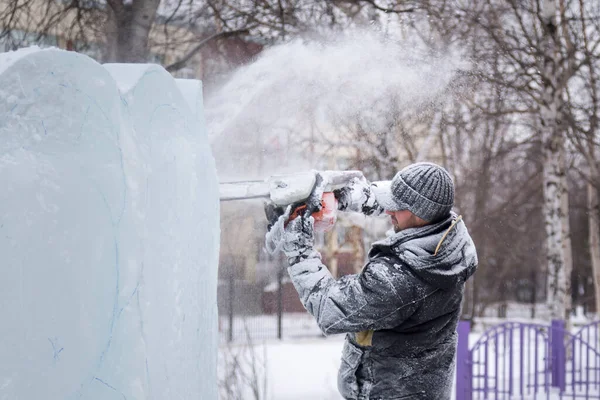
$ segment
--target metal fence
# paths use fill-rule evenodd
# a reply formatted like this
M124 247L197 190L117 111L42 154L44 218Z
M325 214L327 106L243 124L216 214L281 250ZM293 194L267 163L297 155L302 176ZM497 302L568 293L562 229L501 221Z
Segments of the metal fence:
M549 325L513 322L506 322L488 329L471 347L468 340L470 331L469 322L461 321L458 328L459 340L457 354L456 399L466 400L483 399L600 399L600 382L599 321L584 326L573 334L566 329L564 321L556 320Z
M291 282L285 280L282 273L276 281L270 284L250 283L243 280L228 279L220 282L218 289L219 333L221 343L232 342L254 342L275 339L291 339L323 336L312 316L305 311Z
M324 337L312 317L306 313L286 313L282 315L280 319L275 315L235 316L231 319L228 315L219 317L219 330L221 343L230 342L257 342L274 339L295 339L313 337Z

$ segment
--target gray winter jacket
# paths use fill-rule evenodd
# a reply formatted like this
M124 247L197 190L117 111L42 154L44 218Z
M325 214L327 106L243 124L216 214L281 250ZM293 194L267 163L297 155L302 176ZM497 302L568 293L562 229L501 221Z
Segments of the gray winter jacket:
M475 247L465 225L453 213L449 218L436 224L402 231L386 239L373 244L368 261L360 274L346 276L336 281L322 263L318 254L289 267L288 271L305 307L315 318L324 334L347 333L338 378L338 388L345 399L424 399L441 400L450 399L456 352L456 331L465 281L475 272L477 261Z

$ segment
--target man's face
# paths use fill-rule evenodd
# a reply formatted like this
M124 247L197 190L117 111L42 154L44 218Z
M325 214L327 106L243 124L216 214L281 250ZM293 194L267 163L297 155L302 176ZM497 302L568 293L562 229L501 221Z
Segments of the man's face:
M416 216L407 210L403 210L399 211L386 211L387 214L391 216L391 219L396 233L409 228L418 227L426 225L428 222Z

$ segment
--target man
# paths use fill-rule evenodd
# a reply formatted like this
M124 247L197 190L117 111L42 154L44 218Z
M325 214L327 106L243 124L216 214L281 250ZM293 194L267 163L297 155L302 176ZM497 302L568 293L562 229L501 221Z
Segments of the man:
M313 249L313 217L295 218L286 228L282 246L289 263L288 272L304 306L314 317L324 334L347 333L338 378L338 388L345 399L424 399L441 400L450 399L455 362L457 338L456 330L465 282L475 271L477 264L475 247L461 218L451 211L454 201L454 185L448 172L439 166L429 163L416 163L398 172L391 182L381 182L371 185L357 181L352 185L336 192L340 210L376 214L383 210L391 216L395 234L372 245L367 262L360 274L345 276L336 281L321 262L320 254Z

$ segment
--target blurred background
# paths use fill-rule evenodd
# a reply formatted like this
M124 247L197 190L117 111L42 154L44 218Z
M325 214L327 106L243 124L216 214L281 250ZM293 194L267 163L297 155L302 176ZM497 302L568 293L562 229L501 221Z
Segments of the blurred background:
M54 47L84 53L100 62L159 63L177 78L200 79L204 85L206 122L221 181L265 178L271 175L310 169L360 169L369 180L391 179L399 169L416 161L433 161L445 166L456 180L456 211L463 216L478 249L479 270L468 283L461 316L477 328L512 318L543 322L556 318L572 321L595 319L600 299L599 155L600 3L596 0L433 0L429 1L389 0L0 0L0 52L29 46ZM321 333L304 310L283 268L283 258L268 256L264 250L265 219L260 201L222 203L218 303L222 354L228 354L221 370L232 372L221 381L224 398L279 398L309 398L299 394L273 395L278 389L253 377L241 382L233 369L245 350L265 368L269 357L256 355L257 343L302 340L323 340ZM371 242L383 238L391 226L386 219L341 214L335 229L316 238L324 261L335 277L360 272ZM328 386L327 393L312 398L336 398L335 389Z

